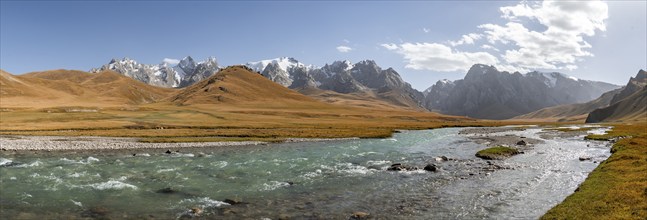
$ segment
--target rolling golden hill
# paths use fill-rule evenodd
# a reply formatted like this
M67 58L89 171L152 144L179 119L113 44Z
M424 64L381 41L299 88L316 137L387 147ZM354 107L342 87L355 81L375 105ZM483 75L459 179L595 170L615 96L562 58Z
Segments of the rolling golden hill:
M31 73L17 76L2 72L1 79L0 134L35 135L77 135L126 136L163 139L160 141L218 141L225 137L271 140L293 137L388 137L395 129L422 129L446 126L470 126L498 123L479 121L467 118L401 108L391 104L360 96L322 93L320 97L329 98L331 94L336 101L323 102L282 86L242 66L234 66L226 68L206 79L183 89L167 89L150 86L113 72L87 73L79 71L59 70Z
M175 90L151 86L121 75L111 71L107 71L95 74L72 70L55 70L29 73L22 75L12 75L3 71L0 80L2 84L0 91L2 95L2 108L39 108L73 106L80 107L100 107L132 105L155 102L172 94Z
M232 66L224 69L206 79L185 88L170 97L165 99L179 105L202 104L215 104L222 103L233 104L256 103L287 103L291 102L308 103L318 103L317 101L269 80L258 74L249 70L242 66Z

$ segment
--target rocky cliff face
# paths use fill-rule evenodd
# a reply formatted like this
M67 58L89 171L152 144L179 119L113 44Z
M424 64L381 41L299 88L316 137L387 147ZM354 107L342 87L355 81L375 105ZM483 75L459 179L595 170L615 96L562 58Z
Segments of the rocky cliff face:
M446 114L466 116L487 119L506 119L538 110L547 107L565 104L580 103L589 101L598 97L603 93L619 87L608 83L583 80L557 73L549 73L531 72L526 74L501 72L492 66L477 64L470 68L464 79L453 81L441 81L429 88L423 103L428 109L438 111Z

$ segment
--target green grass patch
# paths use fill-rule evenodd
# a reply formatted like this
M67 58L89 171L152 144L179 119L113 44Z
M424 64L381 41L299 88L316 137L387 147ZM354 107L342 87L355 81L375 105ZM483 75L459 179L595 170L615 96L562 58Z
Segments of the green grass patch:
M475 156L483 159L490 160L500 159L504 159L517 154L521 153L521 152L514 148L503 146L496 146L498 147L493 147L482 150L477 152Z
M607 140L619 137L626 137L615 143L611 150L612 154L607 160L603 162L594 170L589 175L573 194L569 196L561 203L550 210L540 219L647 219L647 123L617 125L606 135L590 135L589 140Z

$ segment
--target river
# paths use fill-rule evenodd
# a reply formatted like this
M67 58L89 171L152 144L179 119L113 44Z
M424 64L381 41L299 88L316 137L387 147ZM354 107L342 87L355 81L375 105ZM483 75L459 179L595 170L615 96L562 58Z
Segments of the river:
M537 139L543 142L528 147L524 153L504 160L487 162L474 156L477 151L486 147L459 133L464 128L447 128L396 133L392 138L289 143L247 146L184 149L168 154L163 150L115 151L66 151L45 153L19 152L1 152L0 157L0 219L71 219L98 218L121 219L180 219L184 218L249 219L347 219L355 212L365 212L374 218L387 219L536 219L571 193L599 163L609 156L610 143L583 140L583 135L547 138L542 136L543 128L532 128L502 132L491 135L514 135ZM429 162L440 168L435 173L422 170L399 172L385 170L394 162L423 168ZM446 156L449 161L436 161L439 156ZM591 161L579 161L582 156L591 157ZM589 132L603 132L606 128L598 128Z

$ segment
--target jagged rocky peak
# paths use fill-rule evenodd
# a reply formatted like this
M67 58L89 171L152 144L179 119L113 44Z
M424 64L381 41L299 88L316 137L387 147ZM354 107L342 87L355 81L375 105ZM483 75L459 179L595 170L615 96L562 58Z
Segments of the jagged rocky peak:
M469 78L478 76L483 75L489 73L494 73L499 72L496 68L496 67L490 65L490 66L483 64L474 64L468 71L465 77L466 79Z
M181 60L180 61L178 65L185 73L189 73L194 71L196 67L196 63L191 56L187 56Z
M378 72L382 70L376 63L374 60L363 60L354 65L356 66L354 67L361 68L370 68L374 70L372 71Z
M643 81L647 82L647 71L640 69L636 76L637 77L632 77L633 79L643 82Z
M272 63L278 65L279 68L284 71L287 71L292 68L299 67L313 68L313 66L307 66L300 62L294 58L290 57L279 57L279 58L264 60L246 63L245 65L254 70L260 72L264 71L267 66Z
M136 61L127 57L120 59L113 59L107 64L99 68L93 68L90 72L98 72L106 70L112 70L121 74L154 86L167 87L174 87L174 88L187 86L208 77L218 71L220 68L215 58L211 57L204 61L197 63L192 57L188 56L178 62L171 59L164 59L161 63L156 65L140 64Z
M330 66L334 69L345 70L349 70L353 68L355 66L348 60L344 60L342 61L334 61Z

